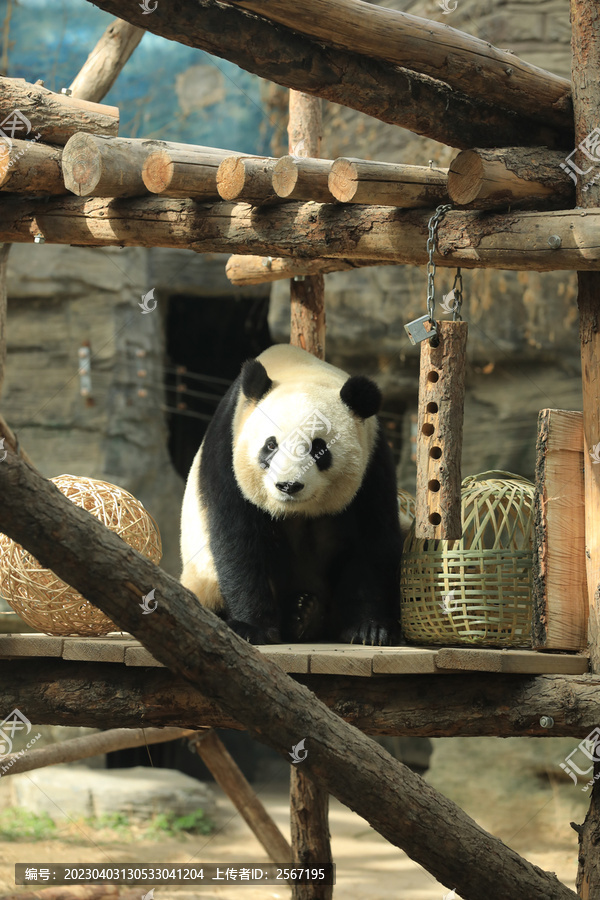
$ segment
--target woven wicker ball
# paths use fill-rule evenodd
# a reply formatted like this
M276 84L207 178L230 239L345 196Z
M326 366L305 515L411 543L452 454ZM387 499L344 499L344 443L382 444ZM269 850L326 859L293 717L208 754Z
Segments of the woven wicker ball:
M5 535L0 533L0 592L15 612L28 624L43 633L55 635L101 635L120 630L104 613L88 602L75 590L48 569L42 568L33 556ZM52 480L63 494L78 506L85 508L130 545L157 565L162 555L161 539L157 525L139 500L121 488L99 480L69 475L61 475Z
M531 645L532 599L532 542L534 485L517 475L505 472L486 472L464 479L462 487L462 539L453 541L416 539L414 524L404 544L401 580L402 599L401 604L403 632L408 639L420 644L458 644L524 647Z

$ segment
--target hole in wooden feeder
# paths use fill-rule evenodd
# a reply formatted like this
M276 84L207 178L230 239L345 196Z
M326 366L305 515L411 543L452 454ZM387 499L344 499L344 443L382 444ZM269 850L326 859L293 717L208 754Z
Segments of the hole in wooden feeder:
M437 403L432 401L428 403L426 408L428 413L437 413L438 411L438 405Z
M441 458L442 454L442 450L441 448L436 446L437 447L432 447L430 450L430 457L434 459L438 459Z
M427 380L432 383L434 383L438 382L439 378L439 373L435 371L431 371L427 376Z
M440 483L437 479L433 479L428 482L428 489L433 492L438 492L440 489Z
M429 521L432 525L436 526L440 524L441 522L441 515L438 513L432 513L429 517Z
M434 434L435 429L432 423L425 423L422 427L422 434L426 436L430 436Z

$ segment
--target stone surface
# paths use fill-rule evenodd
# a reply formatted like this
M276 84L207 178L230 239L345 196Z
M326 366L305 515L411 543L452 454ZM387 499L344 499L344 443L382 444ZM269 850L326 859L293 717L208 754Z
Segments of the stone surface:
M12 804L39 813L45 812L58 822L65 818L99 817L116 813L126 814L132 821L144 821L159 813L172 813L180 817L201 808L209 815L214 814L215 802L213 791L203 783L174 770L140 767L126 769L92 770L83 766L60 765L11 776Z

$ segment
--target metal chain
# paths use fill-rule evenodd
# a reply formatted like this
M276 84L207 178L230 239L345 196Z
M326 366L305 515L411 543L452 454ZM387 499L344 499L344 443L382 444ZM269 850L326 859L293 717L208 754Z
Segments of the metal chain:
M453 321L462 321L461 312L461 308L463 296L463 287L462 276L460 267L458 267L456 273L452 290L454 295L453 316Z
M433 315L435 307L435 291L434 280L436 269L433 257L436 249L437 228L441 219L448 210L452 209L452 204L445 204L438 207L428 223L429 234L427 244L428 261L427 266L427 309L431 322L435 321Z

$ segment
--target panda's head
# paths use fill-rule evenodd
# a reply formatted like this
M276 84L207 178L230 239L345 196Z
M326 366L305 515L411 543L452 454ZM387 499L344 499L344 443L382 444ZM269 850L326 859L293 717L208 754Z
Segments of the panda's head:
M279 346L244 364L240 379L240 392L233 427L233 464L236 480L245 498L277 519L292 514L312 517L340 512L351 502L361 485L377 438L378 423L376 417L381 405L381 394L376 384L363 376L351 376L296 348Z

